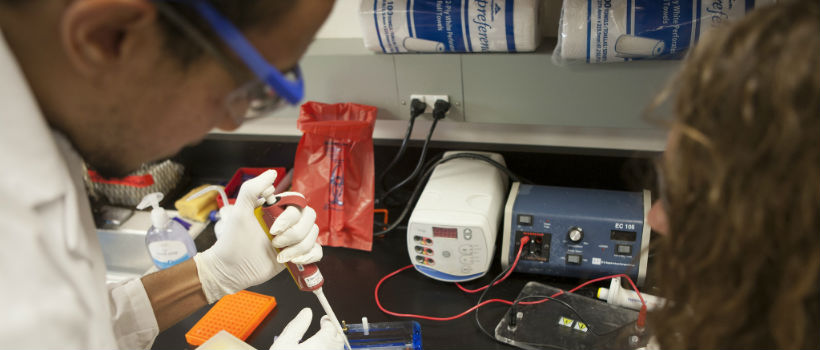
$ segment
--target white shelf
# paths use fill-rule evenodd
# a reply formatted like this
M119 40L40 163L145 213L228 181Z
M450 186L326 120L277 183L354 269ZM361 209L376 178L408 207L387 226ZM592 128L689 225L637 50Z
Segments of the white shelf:
M469 123L444 121L439 123L432 137L433 141L498 144L507 145L602 149L626 151L638 151L661 152L665 146L665 131L657 129L632 129L557 127L537 125ZM228 136L268 136L272 135L299 138L302 134L297 128L295 118L268 117L249 121L237 130L232 132L214 131L213 135ZM373 135L374 140L402 139L406 130L407 122L403 120L377 120ZM431 121L417 120L411 138L413 140L425 140Z

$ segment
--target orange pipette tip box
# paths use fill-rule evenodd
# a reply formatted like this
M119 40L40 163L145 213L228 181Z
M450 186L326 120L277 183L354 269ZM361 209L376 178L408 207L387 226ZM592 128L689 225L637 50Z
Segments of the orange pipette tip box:
M185 335L187 343L196 346L201 345L218 332L223 329L240 339L244 341L276 306L276 298L248 291L243 290L234 294L223 296Z

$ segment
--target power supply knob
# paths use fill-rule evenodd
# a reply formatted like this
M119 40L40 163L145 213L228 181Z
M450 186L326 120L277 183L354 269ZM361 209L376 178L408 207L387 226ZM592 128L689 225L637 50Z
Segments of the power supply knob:
M581 228L577 227L572 227L568 232L568 238L570 242L576 243L582 240L583 238L583 231Z

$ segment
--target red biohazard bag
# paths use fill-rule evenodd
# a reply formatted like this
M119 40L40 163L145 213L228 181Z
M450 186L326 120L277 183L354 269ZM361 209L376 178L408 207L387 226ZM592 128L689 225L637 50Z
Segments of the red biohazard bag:
M305 194L308 203L317 213L316 223L320 229L319 242L323 245L351 248L370 251L372 247L374 190L374 168L372 135L377 112L377 107L350 103L326 104L309 101L302 105L296 126L304 133L298 145L294 165L293 190Z

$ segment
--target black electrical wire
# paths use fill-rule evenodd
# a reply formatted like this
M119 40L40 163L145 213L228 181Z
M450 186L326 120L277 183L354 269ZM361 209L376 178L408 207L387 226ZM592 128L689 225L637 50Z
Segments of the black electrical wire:
M487 286L484 290L479 297L478 302L475 304L480 304L490 289L494 284L511 270L513 267L512 265L497 275ZM475 319L476 323L481 331L490 338L496 341L501 342L488 332L483 326L479 320L479 315L478 315L480 308L475 310ZM563 349L562 347L558 347L556 348Z
M515 310L519 303L528 299L547 299L558 303L571 311L581 322L585 324L590 332L597 337L601 337L621 330L630 324L630 322L605 332L597 333L590 325L590 324L573 306L566 302L546 295L530 295L514 300L512 305L510 306L510 310ZM481 294L476 304L481 304L484 298L492 287L504 276L508 274L515 267L515 263L497 275L487 286ZM496 338L485 329L481 323L479 317L480 308L475 310L475 321L479 329L488 337L500 343L506 344ZM545 344L522 342L518 342L536 346L561 349L566 348L549 344ZM515 317L514 314L509 317Z
M511 266L500 273L489 283L480 296L476 304L481 304L484 298L487 294L489 290L494 284L511 270L514 266ZM484 328L479 319L479 309L475 309L475 321L479 329L488 337L500 343L507 344L497 339ZM565 302L548 296L543 296L543 298L558 302L572 311L586 324L586 323L572 306ZM548 344L531 344L533 345L545 347L565 350L566 348L559 346ZM509 308L514 309L517 304L520 300L515 300ZM510 317L516 317L514 315ZM529 297L525 297L524 299Z
M425 169L423 174L416 185L403 210L397 219L384 230L374 233L375 237L383 236L397 227L404 219L413 205L423 185L432 173L436 166L451 160L461 158L477 159L488 163L503 171L513 182L520 182L519 177L508 169L503 165L488 157L480 154L472 153L457 153L438 159L432 159L422 168Z
M627 323L613 329L600 333L596 332L587 320L581 315L577 309L565 301L554 298L550 296L542 295L530 295L515 300L510 307L511 310L516 308L520 302L530 299L547 299L558 303L572 312L579 321L585 324L590 332L597 337L602 337L619 331L632 323ZM481 303L491 287L502 277L508 273L513 266L509 267L498 275L489 283L487 288L481 294L476 304L481 304ZM486 330L480 322L478 313L480 309L476 309L475 314L475 321L481 331L490 338L501 343L506 344L497 339ZM515 341L517 342L535 346L562 349L566 348L550 344L534 343ZM514 314L509 317L515 317Z
M390 163L385 168L379 176L377 182L380 186L380 190L384 190L385 186L384 181L385 175L397 164L399 160L404 154L408 143L411 136L415 121L417 117L424 113L424 112L427 107L427 104L417 99L412 99L410 109L411 110L409 123L405 135L398 151Z
M384 199L388 197L392 192L403 186L417 176L421 169L427 152L432 135L437 125L439 119L434 119L428 132L428 134L423 145L421 154L418 161L416 166L412 173L407 177L392 187L388 190L381 194L379 198L379 202L383 203Z
M571 311L578 319L580 321L586 325L588 330L595 336L600 337L608 335L619 331L633 323L627 323L604 332L599 333L594 330L598 327L591 327L590 323L581 316L578 310L566 302L561 300L556 299L549 296L541 295L530 295L514 300L512 307L516 307L519 303L528 299L549 299L553 301L557 302L563 305Z
M430 140L439 120L445 119L446 113L450 107L450 103L442 100L437 100L434 105L433 114L433 122L428 132L428 134L423 145L421 154L415 168L410 175L380 195L379 202L381 203L394 191L411 181L421 172L425 157L428 150Z

